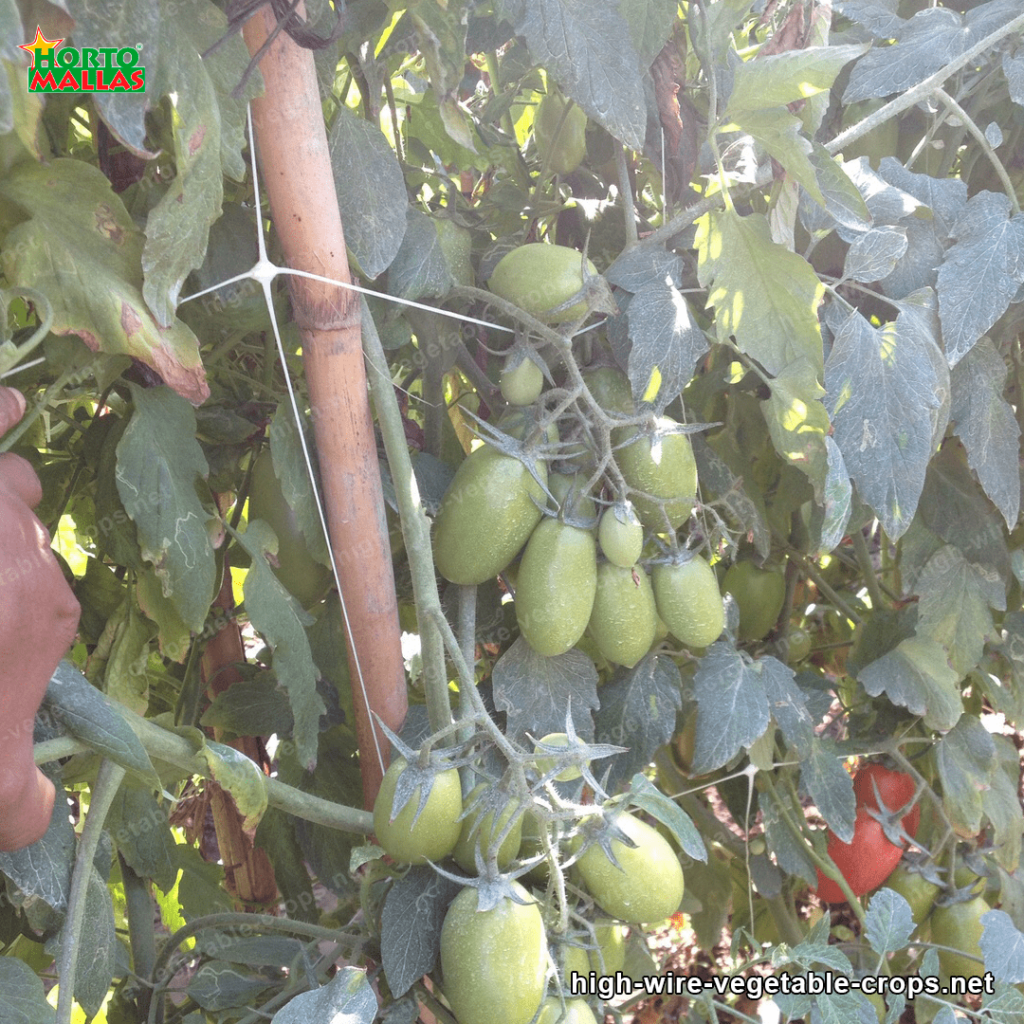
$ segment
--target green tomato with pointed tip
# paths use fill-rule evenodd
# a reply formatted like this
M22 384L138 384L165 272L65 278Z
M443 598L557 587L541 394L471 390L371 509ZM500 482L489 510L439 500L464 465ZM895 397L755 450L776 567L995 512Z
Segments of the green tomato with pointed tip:
M725 626L723 602L714 571L700 555L695 555L687 561L655 565L652 572L653 588L658 612L672 634L683 643L695 648L703 648L718 639Z
M939 950L938 956L941 970L946 977L982 977L985 972L984 963L971 959L971 956L984 958L979 942L985 928L979 919L992 908L980 895L968 901L936 908L930 917L933 942L961 951L957 954Z
M524 358L518 365L506 368L501 374L500 383L500 391L506 402L514 406L527 406L533 404L539 397L543 388L544 379L542 370L531 358Z
M598 538L601 549L607 559L615 565L628 568L636 563L643 549L644 535L643 526L631 502L624 501L606 509L601 518L598 533Z
M440 953L444 992L460 1024L528 1024L540 1008L545 992L547 957L547 946L544 926L539 908L528 891L517 882L510 882L521 904L506 896L493 909L478 911L478 890L467 886L455 898L449 907L441 930Z
M441 770L435 777L422 812L416 817L421 797L420 788L415 789L411 798L392 819L393 801L399 778L409 765L404 757L397 757L385 772L373 809L374 831L383 849L396 860L412 864L423 864L429 861L438 861L452 853L459 839L463 806L460 778L456 769Z
M588 629L601 654L610 662L632 668L647 654L655 640L657 628L657 614L654 596L648 576L641 566L621 567L604 561L597 568L597 586Z
M493 810L485 811L479 806L469 811L461 823L460 835L453 851L453 859L466 871L472 873L476 871L475 850L479 847L485 863L491 846L503 831L516 810L515 802L511 801L499 811L496 824ZM497 866L504 871L518 853L521 841L523 816L519 815L496 851ZM465 798L465 806L472 807L488 788L488 784L483 782L476 785Z
M494 577L508 566L526 542L542 517L541 506L546 498L543 489L520 460L486 444L474 450L463 462L444 496L434 526L434 552L437 568L445 578L454 583L469 585L482 583ZM537 462L537 473L546 482L547 472L544 462Z
M559 93L548 93L540 102L535 114L534 131L538 152L545 164L549 173L564 175L573 172L582 161L586 151L586 134L587 116L581 108L574 104L562 118L568 102Z
M547 656L557 656L570 650L582 636L591 617L597 586L596 541L589 530L573 526L553 518L546 518L536 527L528 541L520 563L515 594L515 609L522 636L537 653Z
M611 841L611 849L617 864L612 862L602 847L595 843L585 850L577 862L578 871L588 890L602 909L614 917L630 923L657 923L677 912L684 893L684 876L679 860L668 841L655 829L628 813L619 813L613 823L636 845L631 848L616 838Z
M614 454L623 476L630 487L652 497L634 493L630 497L643 524L654 532L665 532L667 522L674 530L686 521L693 507L697 489L697 472L691 443L687 435L673 430L680 425L669 417L663 416L654 420L648 429L638 432L632 427L619 427L612 431L613 444L617 447Z

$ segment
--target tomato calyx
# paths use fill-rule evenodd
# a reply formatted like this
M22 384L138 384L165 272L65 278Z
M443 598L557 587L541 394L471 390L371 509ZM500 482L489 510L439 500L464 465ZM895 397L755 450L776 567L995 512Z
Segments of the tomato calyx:
M570 781L581 778L597 794L605 797L605 793L590 769L590 762L625 752L626 748L611 744L589 744L581 740L576 732L570 712L566 720L566 731L562 733L550 733L539 739L527 734L535 749L534 765L540 776L539 786L551 781Z

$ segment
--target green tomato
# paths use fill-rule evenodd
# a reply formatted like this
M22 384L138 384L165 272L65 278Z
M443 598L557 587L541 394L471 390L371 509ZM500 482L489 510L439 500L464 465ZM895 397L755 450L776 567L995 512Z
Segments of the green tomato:
M736 601L740 612L739 640L746 641L763 639L774 626L781 612L785 598L785 580L782 572L770 569L760 569L748 560L732 564L726 573L723 582L723 591L732 594Z
M421 797L420 787L415 788L411 798L392 820L394 797L399 777L409 767L404 757L397 757L385 772L373 809L374 830L378 840L386 852L398 861L414 864L438 861L452 853L460 836L463 805L460 780L457 769L448 769L436 775L425 805L418 818L414 821Z
M669 417L657 417L649 429L637 435L634 427L620 427L613 430L612 439L616 446L615 457L623 476L630 487L654 496L650 499L634 493L631 498L642 523L654 532L665 532L665 515L673 529L685 522L692 510L697 489L697 471L690 441L685 434L671 432L678 424ZM661 503L653 498L664 499Z
M619 369L605 366L586 371L583 376L588 389L599 406L607 412L618 413L631 416L637 413L633 399L630 382L626 375Z
M545 1000L537 1024L598 1024L590 1007L583 998L569 998L565 1000L565 1009L563 1014L562 1003L558 998L549 996Z
M590 971L588 951L577 946L565 945L561 947L560 963L562 972L563 984L568 987L572 974L586 975Z
M871 167L877 170L880 160L886 156L896 157L899 140L899 126L897 118L894 114L888 120L877 126L858 139L843 148L843 157L846 162L867 155ZM883 106L885 101L881 100L868 100L849 105L844 111L843 122L843 129L853 126Z
M589 951L588 957L591 970L600 975L613 975L624 967L628 932L628 927L617 921L608 920L595 923L595 937L598 948Z
M544 379L542 370L533 360L527 357L513 367L507 367L503 372L500 379L500 391L506 402L514 406L527 406L533 404L539 397L543 388Z
M505 897L492 909L478 912L478 896L476 888L466 887L454 899L447 912L441 931L440 952L444 992L460 1024L529 1024L542 1002L545 989L547 957L545 931L540 912L528 891L515 881L511 886L524 905Z
M700 648L706 647L720 636L725 626L723 603L714 571L700 555L694 555L690 560L681 563L656 565L652 572L653 589L659 614L675 637L688 646Z
M478 584L492 578L508 566L528 539L542 517L538 502L544 502L544 491L521 462L488 445L483 445L475 450L464 460L445 494L435 522L434 551L437 568L446 579L459 584ZM542 479L546 480L546 469L541 461L537 469Z
M475 852L478 844L485 863L492 844L505 828L516 809L515 801L511 801L499 811L497 824L494 823L494 810L485 811L480 807L473 808L462 821L459 838L453 850L453 857L457 864L467 872L476 873ZM523 816L519 815L496 852L497 866L504 871L518 853L521 841ZM488 788L488 784L483 782L476 785L466 797L464 802L467 807L473 807L474 802L480 798Z
M941 945L951 947L971 956L983 957L980 942L984 927L979 919L992 908L980 895L968 901L936 908L931 915L931 931L934 942ZM940 951L938 955L941 972L948 977L982 977L985 972L984 964L959 954Z
M295 513L288 504L274 470L270 449L264 449L253 465L249 498L249 520L262 519L272 527L278 539L277 566L273 571L281 583L305 608L310 608L324 597L330 588L333 579L330 568L312 558Z
M613 821L636 846L630 848L616 838L610 843L617 865L613 863L599 844L591 845L578 859L577 868L588 890L602 909L620 920L632 923L659 922L677 912L684 893L684 876L679 860L668 841L656 830L631 814L621 813Z
M574 104L563 119L563 113L568 103L559 93L549 93L539 102L534 119L534 131L538 152L549 172L564 175L573 172L582 161L586 151L586 134L587 117L581 108Z
M521 860L529 860L543 853L545 848L541 834L543 826L534 816L527 811L523 816L522 839L519 856ZM532 868L525 876L528 881L540 886L546 886L551 871L548 863L545 859Z
M919 873L911 870L902 861L886 881L885 886L901 895L909 904L915 925L920 925L932 910L940 888L927 880Z
M812 641L810 633L804 628L799 626L790 627L787 637L787 662L792 665L805 660L810 654L812 647Z
M506 254L497 264L488 282L491 291L531 314L550 323L559 323L578 319L587 313L586 303L582 301L559 313L547 315L548 311L572 298L583 286L583 255L573 248L543 243L528 243ZM596 274L596 267L588 258L587 265L590 274Z
M585 522L597 522L596 506L592 497L582 493L580 489L586 481L582 474L549 473L548 487L557 504L559 511Z
M589 623L589 632L600 652L609 662L631 668L646 655L655 640L657 615L654 597L650 582L642 567L623 568L604 561L597 567L597 588Z
M568 735L563 732L552 732L541 738L540 743L555 747L567 748L569 744ZM554 778L558 781L568 782L580 778L582 774L580 768L575 765L570 765L558 773ZM554 755L539 758L536 763L538 771L545 774L554 769L558 763L558 758ZM535 746L535 753L542 753L542 747Z
M643 548L643 526L630 501L624 501L606 509L601 518L598 531L598 538L602 551L607 559L615 565L626 568L633 566L639 558Z
M557 656L570 650L582 636L591 617L597 586L596 542L591 532L548 517L538 525L528 541L520 563L515 594L515 610L522 635L534 650L545 656Z
M538 429L541 412L538 408L529 406L520 406L508 409L497 422L496 426L505 433L519 440L526 440L529 435ZM560 438L556 421L552 421L545 427L544 436L550 444L557 444ZM538 440L540 435L538 431Z

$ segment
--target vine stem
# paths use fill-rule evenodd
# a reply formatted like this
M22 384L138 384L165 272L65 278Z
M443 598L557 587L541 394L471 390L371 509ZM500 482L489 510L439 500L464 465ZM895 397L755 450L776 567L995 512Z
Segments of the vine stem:
M939 89L948 78L971 63L983 52L1014 33L1024 29L1024 13L997 29L941 69L901 94L864 119L841 133L825 145L826 150L832 155L895 115L913 106L922 99Z
M938 87L934 93L947 108L959 118L966 129L975 139L993 166L1013 207L1014 213L1019 214L1021 210L1014 187L1004 165L977 124L955 99L946 93L944 89Z
M382 436L399 509L399 517L409 562L421 640L421 658L429 721L432 732L439 732L452 724L443 641L436 625L436 616L443 616L436 584L429 524L418 492L401 416L383 348L366 300L362 297L362 330L364 355L372 398Z
M853 547L858 564L864 578L871 602L873 610L877 611L885 607L885 600L881 590L864 534L862 530L855 530L852 534Z
M107 814L124 777L126 769L105 758L100 765L95 783L91 786L91 800L77 852L58 962L59 990L55 1024L70 1024L73 1008L78 955L80 951L89 881Z

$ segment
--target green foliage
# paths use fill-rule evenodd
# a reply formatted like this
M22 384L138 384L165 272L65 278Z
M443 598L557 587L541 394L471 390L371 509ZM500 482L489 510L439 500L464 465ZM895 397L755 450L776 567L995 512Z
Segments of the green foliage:
M1024 1016L1019 732L1024 728L1024 579L1020 455L1024 394L1024 66L1020 2L767 4L746 0L348 4L340 36L315 54L336 193L356 278L374 292L364 328L394 564L368 565L361 550L333 552L341 577L393 575L406 644L411 715L394 747L419 766L424 746L447 750L448 803L426 823L446 840L425 854L408 846L416 771L377 817L384 848L365 845L361 770L378 750L356 731L347 627L288 394L311 423L337 411L311 408L286 283L251 279L258 230L274 217L252 175L244 105L264 87L238 36L208 0L94 5L68 0L62 19L40 27L75 46L142 45L147 93L28 94L26 5L0 4L0 374L29 397L29 415L1 443L30 461L46 492L39 508L83 608L79 639L52 679L35 737L62 809L39 844L0 857L0 1020L53 1022L51 960L74 953L76 1003L105 1020L353 1020L414 1020L421 1005L460 1024L494 1019L494 991L523 1023L558 990L544 981L545 946L640 976L658 971L636 918L682 912L703 948L730 946L736 975L764 961L798 979L821 969L850 978L890 957L891 975L991 972L979 1009L1002 1021ZM248 870L204 824L213 781L225 789L277 884L276 915L240 914L239 881ZM872 895L902 850L896 802L853 789L854 758L879 757L917 790L919 851ZM860 993L776 996L783 1019L874 1020L876 1009ZM225 626L240 629L226 689L206 669ZM634 848L594 824L612 798L637 826ZM835 898L839 873L864 897L830 918L809 888ZM735 1012L734 995L706 995L690 1016ZM509 927L529 940L517 966L497 951ZM334 11L309 2L310 30L326 36ZM577 1020L602 1019L597 996L571 1006ZM262 500L261 460L277 487L273 514ZM100 762L127 773L107 794ZM919 1020L954 997L917 999ZM100 839L86 864L82 820ZM984 881L956 889L962 863ZM890 1024L908 1001L886 993Z

